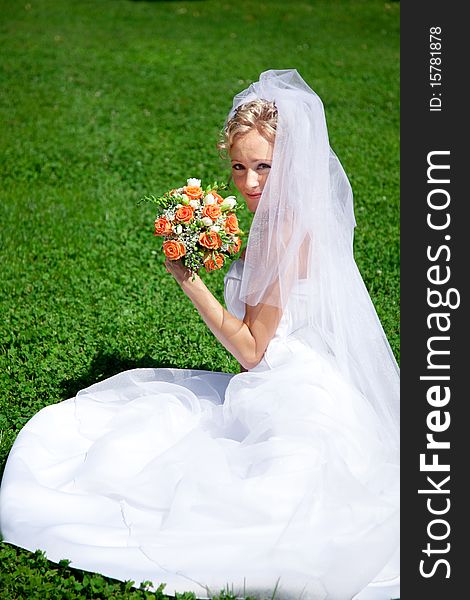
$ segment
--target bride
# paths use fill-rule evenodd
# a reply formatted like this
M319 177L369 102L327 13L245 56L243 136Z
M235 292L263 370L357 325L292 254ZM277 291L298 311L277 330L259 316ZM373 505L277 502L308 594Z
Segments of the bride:
M43 549L50 560L70 559L72 566L124 580L166 582L165 594L189 591L204 599L226 590L240 597L322 600L383 600L399 597L398 396L398 367L353 258L352 242L355 223L350 183L329 144L322 102L294 70L262 72L259 80L234 98L221 145L230 154L233 181L254 215L244 258L233 262L225 277L225 310L197 275L193 280L180 261L167 261L166 266L217 338L239 362L243 370L237 375L190 369L136 369L116 375L79 392L76 397L41 410L21 431L8 458L0 493L0 526L4 540L30 550Z

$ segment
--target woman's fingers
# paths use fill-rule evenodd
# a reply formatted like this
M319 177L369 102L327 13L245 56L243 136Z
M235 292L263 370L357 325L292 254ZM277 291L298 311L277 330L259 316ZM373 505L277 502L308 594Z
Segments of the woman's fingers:
M190 270L186 267L181 259L173 260L166 258L165 263L165 267L167 272L171 274L180 284L190 278L192 274Z
M166 271L169 273L171 273L169 266L169 260L167 259L165 259L165 263L164 263Z
M177 279L180 277L185 270L185 268L180 259L176 260L171 260L166 257L165 263L165 267L167 272L171 274Z

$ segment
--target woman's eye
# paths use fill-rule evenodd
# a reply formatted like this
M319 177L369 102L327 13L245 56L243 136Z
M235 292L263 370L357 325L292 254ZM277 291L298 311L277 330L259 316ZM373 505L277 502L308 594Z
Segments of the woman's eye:
M233 165L232 164L232 169L235 170L242 170L244 168L243 165L237 163Z
M262 170L265 169L270 169L271 167L272 166L264 163L260 163L262 164L258 165L258 169Z

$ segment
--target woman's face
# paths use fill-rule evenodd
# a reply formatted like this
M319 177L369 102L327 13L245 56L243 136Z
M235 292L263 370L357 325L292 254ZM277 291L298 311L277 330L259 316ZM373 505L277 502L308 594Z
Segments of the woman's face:
M246 201L249 211L255 213L271 167L274 143L266 140L256 129L252 130L240 137L236 137L230 149L230 154L232 165L232 176L235 185Z

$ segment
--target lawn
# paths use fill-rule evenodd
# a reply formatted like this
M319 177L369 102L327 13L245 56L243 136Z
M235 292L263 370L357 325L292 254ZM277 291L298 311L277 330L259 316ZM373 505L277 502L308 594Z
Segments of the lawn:
M323 100L332 144L354 186L356 220L355 257L397 358L399 346L399 2L365 1L238 1L36 0L16 2L0 0L0 79L0 264L0 473L18 431L41 407L69 398L80 389L124 369L146 366L190 367L237 373L238 364L215 339L164 269L160 245L152 235L153 207L137 204L140 197L184 184L186 177L224 180L229 172L215 145L234 94L248 86L265 69L296 68ZM154 595L111 580L49 563L41 556L0 543L0 598L146 598ZM223 299L223 272L204 276L217 298ZM249 214L242 212L242 228L249 228Z

